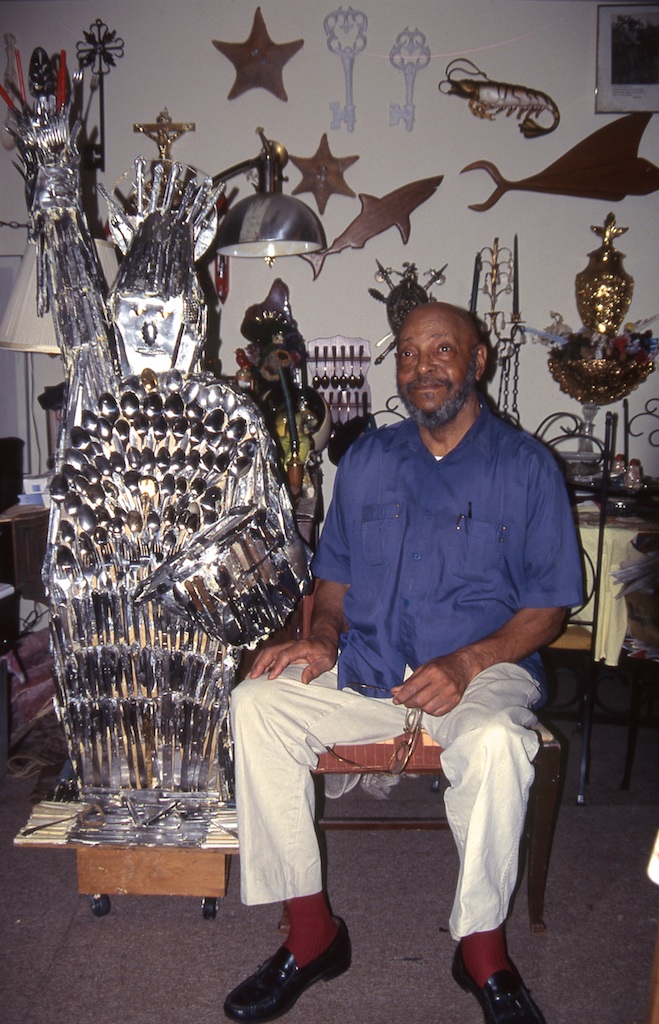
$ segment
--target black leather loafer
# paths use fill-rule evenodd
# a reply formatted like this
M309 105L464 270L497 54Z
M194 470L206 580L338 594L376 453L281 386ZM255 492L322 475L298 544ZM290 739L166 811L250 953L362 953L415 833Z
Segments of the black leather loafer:
M517 971L499 971L494 973L482 987L478 986L467 971L462 956L459 944L453 959L452 973L455 980L463 989L474 994L481 1006L486 1024L545 1024L545 1019L533 1000Z
M250 1022L263 1022L273 1020L287 1012L306 989L321 979L326 981L338 976L347 970L351 963L351 945L347 929L342 919L338 919L339 930L334 940L324 952L304 967L299 968L293 955L283 946L251 976L235 988L228 996L224 1004L224 1013L232 1020Z

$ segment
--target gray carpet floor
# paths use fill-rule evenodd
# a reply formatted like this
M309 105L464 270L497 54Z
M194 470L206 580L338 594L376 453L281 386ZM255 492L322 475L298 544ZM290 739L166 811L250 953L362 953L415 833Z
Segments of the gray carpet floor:
M87 897L77 893L75 855L70 851L17 848L12 843L49 781L47 769L39 779L7 775L0 783L0 875L3 893L0 926L0 1020L6 1024L201 1024L225 1020L221 1006L226 992L272 953L281 940L277 933L279 907L246 908L240 902L236 860L216 920L204 920L198 901L179 897L116 896L106 918L92 915ZM586 806L575 805L578 742L571 723L557 723L567 750L565 788L556 831L546 897L547 935L535 938L529 931L525 887L521 883L508 926L509 949L550 1024L645 1024L657 927L659 890L645 872L659 824L657 729L641 728L630 791L620 792L626 730L618 725L598 725L594 731L591 779ZM427 1024L477 1024L482 1019L477 1003L454 984L449 972L454 946L446 927L457 869L453 843L448 832L328 832L328 882L334 910L347 920L353 943L353 966L346 975L308 990L285 1019L292 1024ZM442 797L430 792L427 778L403 780L390 797L388 807L433 815ZM358 789L331 803L329 813L368 813L374 799Z

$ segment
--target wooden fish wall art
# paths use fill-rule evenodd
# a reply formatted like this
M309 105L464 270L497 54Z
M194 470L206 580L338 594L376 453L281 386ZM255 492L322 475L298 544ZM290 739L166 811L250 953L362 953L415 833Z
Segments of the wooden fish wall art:
M488 199L481 203L473 204L468 208L478 211L488 210L509 190L530 191L612 201L620 201L628 195L647 195L659 189L659 168L637 153L643 133L652 115L648 113L633 113L617 119L591 134L542 171L519 181L510 181L504 178L496 166L487 160L473 162L463 168L462 172L478 169L487 171L497 185Z
M555 102L546 93L520 85L493 81L472 62L465 58L457 58L448 64L445 71L446 79L439 83L439 91L448 95L456 95L467 99L469 108L474 116L493 121L498 113L505 113L507 118L514 114L519 123L519 129L525 138L534 138L553 132L559 124L560 114ZM544 127L537 119L547 114L552 122ZM472 74L474 78L458 77L461 73L465 75Z
M332 243L327 249L309 253L301 254L301 258L312 265L316 280L328 256L342 251L348 248L362 249L367 241L393 226L398 228L404 244L408 241L411 229L410 216L413 211L433 195L443 180L443 175L410 182L381 197L365 194L358 194L362 208L360 213Z

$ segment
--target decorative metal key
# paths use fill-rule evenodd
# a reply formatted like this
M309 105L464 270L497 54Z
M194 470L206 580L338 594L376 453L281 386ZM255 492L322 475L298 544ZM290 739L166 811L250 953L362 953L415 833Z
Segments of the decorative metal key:
M396 103L390 103L390 126L395 126L403 119L407 131L411 131L414 123L414 112L413 95L416 74L430 63L430 51L426 43L426 36L417 29L411 30L407 27L397 37L395 43L390 52L390 63L397 69L404 73L406 90L406 101L403 107Z
M341 108L338 101L334 101L329 104L333 114L331 128L338 129L344 120L348 130L353 132L356 122L352 80L355 56L365 49L367 41L365 33L368 26L367 16L363 12L354 10L350 6L346 11L341 7L327 15L324 21L328 49L341 57L343 63L346 89L346 106ZM343 45L336 32L351 38Z

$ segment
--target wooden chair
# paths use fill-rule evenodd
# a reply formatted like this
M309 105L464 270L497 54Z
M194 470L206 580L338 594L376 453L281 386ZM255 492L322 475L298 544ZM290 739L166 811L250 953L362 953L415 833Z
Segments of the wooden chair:
M609 411L606 415L604 440L600 441L584 431L580 422L569 414L554 414L541 424L536 434L554 454L566 473L566 481L571 489L580 485L570 478L570 466L580 459L588 461L594 482L581 485L590 491L599 504L598 539L595 560L591 561L584 553L584 570L586 581L586 595L583 604L573 610L561 635L547 648L545 652L581 652L585 664L579 696L581 735L581 749L577 801L582 806L585 802L585 791L589 773L591 737L594 719L600 663L596 657L602 561L609 489L614 415ZM556 436L545 437L546 427L554 425L564 415L569 415L572 421L572 429L562 429ZM584 620L583 611L589 604L592 608L588 619ZM579 447L577 451L566 449L576 442ZM582 446L585 441L591 450L584 452ZM550 658L545 659L551 667Z
M529 918L532 934L545 934L544 897L552 840L561 791L561 746L548 729L540 725L536 728L542 741L534 762L536 774L529 803L527 877ZM315 773L319 776L331 774L371 774L389 771L398 752L405 748L407 737L402 736L384 742L358 745L338 745L320 757ZM321 818L318 824L324 829L432 829L443 830L449 828L448 822L439 812L436 817L428 818L399 817ZM411 750L403 768L405 774L436 776L441 773L441 748L421 729Z
M646 702L649 715L659 700L659 673L656 662L645 662L627 658L626 662L631 671L631 699L629 712L627 741L621 789L629 790L638 730L640 724L642 705ZM630 418L627 397L623 401L624 439L624 458L628 461L630 439L647 438L650 448L659 448L659 396L655 396L647 400L642 410ZM631 623L631 614L639 615L635 608L630 615L630 632L637 636ZM649 639L649 623L645 628L645 639ZM653 599L655 603L659 600L658 591L655 590ZM647 614L647 609L643 609L643 614ZM633 600L638 601L638 594Z
M530 927L533 934L544 934L546 927L544 920L544 897L553 835L562 787L562 767L561 746L556 737L543 725L537 726L541 744L534 762L536 774L530 797L527 825L527 880ZM348 745L338 744L320 758L314 773L319 779L330 774L378 774L390 772L393 766L396 774L401 773L400 751L405 750L402 773L437 778L441 775L441 748L424 730L420 730L413 745L407 749L408 735L377 743ZM321 817L317 823L323 830L350 829L379 830L386 829L445 830L450 827L441 812L430 818L381 816L374 815L362 818ZM302 599L296 610L294 636L309 636L313 603L313 594ZM287 916L285 907L279 930L286 931Z

